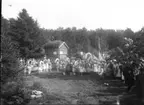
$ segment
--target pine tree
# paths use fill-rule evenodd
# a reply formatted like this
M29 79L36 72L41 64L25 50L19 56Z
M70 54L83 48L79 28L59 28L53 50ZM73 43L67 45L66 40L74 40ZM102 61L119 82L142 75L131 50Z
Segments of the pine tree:
M19 69L18 62L19 52L17 48L17 44L11 40L10 36L8 34L9 26L8 22L9 24L8 20L7 20L2 17L1 18L2 22L1 27L2 30L3 28L1 35L1 60L0 58L1 64L1 82L4 83L10 79L16 77L19 71ZM6 23L8 24L5 24Z
M25 9L23 9L22 12L20 12L17 19L11 19L10 22L10 29L9 34L11 35L12 39L13 40L19 43L19 47L21 56L25 58L27 58L34 54L35 52L35 50L39 49L39 48L43 43L44 45L45 39L42 37L40 29L38 25L37 21L36 21L31 17L29 15Z

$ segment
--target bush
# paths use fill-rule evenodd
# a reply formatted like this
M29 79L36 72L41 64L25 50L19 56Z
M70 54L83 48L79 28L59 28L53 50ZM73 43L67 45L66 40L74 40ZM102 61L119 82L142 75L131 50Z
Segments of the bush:
M30 100L31 90L26 87L24 87L24 83L22 81L21 83L16 81L11 81L13 82L9 82L2 86L1 96L2 102L3 105L24 105L28 103L29 103Z
M2 22L1 27L3 29L1 35L1 56L0 60L1 66L1 104L4 105L23 105L27 104L30 100L30 90L24 86L23 77L22 79L21 70L19 68L19 61L18 63L19 54L18 43L17 43L11 39L10 35L7 33L10 31L9 28L9 21L1 17ZM3 22L4 22L8 23L4 25Z
M43 88L39 82L34 82L32 86L31 85L30 89L35 90L41 90L42 92Z
M16 77L17 77L18 73L19 75L19 70L18 55L19 55L18 50L16 47L15 43L11 41L10 37L7 35L2 34L1 41L1 61L0 59L1 63L1 83L4 84L8 81Z

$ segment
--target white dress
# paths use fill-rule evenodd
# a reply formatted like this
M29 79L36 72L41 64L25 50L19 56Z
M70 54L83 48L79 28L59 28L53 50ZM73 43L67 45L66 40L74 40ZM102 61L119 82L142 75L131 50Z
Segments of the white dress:
M119 67L117 67L116 77L121 77L121 75Z

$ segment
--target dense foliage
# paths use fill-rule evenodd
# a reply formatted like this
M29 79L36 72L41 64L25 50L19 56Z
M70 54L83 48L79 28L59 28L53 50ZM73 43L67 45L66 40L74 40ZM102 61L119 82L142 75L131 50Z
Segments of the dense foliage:
M38 55L37 53L41 52L39 48L45 43L45 39L42 37L41 32L38 25L37 21L36 21L31 17L29 15L25 9L23 9L22 12L20 12L17 19L11 19L9 20L10 24L10 28L8 33L11 37L13 41L17 42L19 44L19 48L21 56L21 57L25 58L24 57L28 58L32 55L36 53L36 55Z
M7 31L9 28L8 20L7 20L2 17L1 20L2 18L2 24L1 29L2 27L1 40L1 76L2 74L1 78L1 82L4 83L9 79L12 78L16 77L19 71L18 65L18 61L17 60L19 56L19 52L17 48L17 44L13 42L7 32Z
M123 54L120 54L119 58L121 61L122 63L122 61L127 65L129 65L134 68L142 68L143 70L144 66L144 28L142 28L141 31L137 32L134 37L132 40L132 38L130 39L126 39L127 43L125 45L124 43L123 50ZM134 66L131 66L132 65Z
M124 43L124 37L130 37L130 38L134 37L135 34L134 33L131 29L122 30L118 30L116 31L111 29L107 30L103 29L89 30L84 29L86 28L81 29L77 29L74 27L72 28L66 28L68 29L59 28L56 30L41 29L45 38L49 40L62 40L66 42L70 48L72 54L73 53L74 53L81 50L85 52L92 52L94 48L96 50L101 50L101 52L109 51L110 50L123 45Z

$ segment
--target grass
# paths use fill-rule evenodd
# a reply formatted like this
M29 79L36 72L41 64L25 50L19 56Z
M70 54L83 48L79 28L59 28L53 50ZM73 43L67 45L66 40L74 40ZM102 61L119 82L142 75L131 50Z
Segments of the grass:
M44 94L42 98L41 99L33 100L34 101L38 103L36 104L41 103L42 105L53 104L78 104L76 105L83 104L88 104L107 105L114 105L116 102L118 97L121 96L121 101L122 105L127 105L131 98L135 98L130 95L128 96L127 94L127 98L124 98L122 94L125 90L124 84L120 81L119 80L105 79L100 77L96 74L92 73L83 75L84 76L63 76L62 74L58 73L45 73L41 74L35 74L37 75L27 77L27 81L26 81L28 84L32 89L41 90ZM108 83L108 85L103 84L105 83ZM132 105L136 105L138 104L134 104Z

